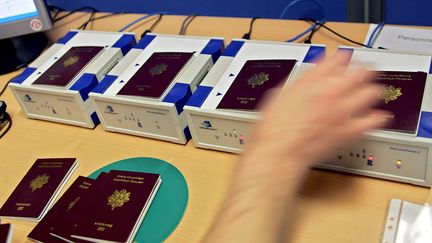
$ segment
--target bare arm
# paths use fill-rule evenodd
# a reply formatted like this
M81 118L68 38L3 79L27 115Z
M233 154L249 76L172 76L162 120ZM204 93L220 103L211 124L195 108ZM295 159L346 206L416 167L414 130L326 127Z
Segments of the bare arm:
M364 78L364 70L357 70L347 73L341 66L348 57L342 53L323 61L312 71L305 75L285 90L279 98L266 101L263 107L263 118L255 131L246 151L241 158L240 163L234 176L231 189L212 228L205 238L204 242L284 242L288 223L295 220L289 217L298 188L310 166L314 165L323 159L339 146L355 139L368 130L380 127L385 124L385 113L370 108L376 102L381 92L381 87L369 82L369 77Z

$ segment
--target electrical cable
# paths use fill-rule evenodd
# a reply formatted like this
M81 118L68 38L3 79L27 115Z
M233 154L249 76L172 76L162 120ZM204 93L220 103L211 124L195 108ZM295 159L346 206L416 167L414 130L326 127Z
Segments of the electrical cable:
M304 21L309 21L307 20L313 21L316 25L320 25L321 26L332 33L345 40L358 45L360 46L367 47L367 45L363 45L365 44L353 40L338 33L332 29L328 27L324 24L319 21L311 19L307 19Z
M47 6L47 8L50 12L51 20L53 21L56 17L57 19L58 13L59 15L62 11L66 11L64 9L56 6ZM51 15L51 11L55 11L54 15Z
M84 10L91 10L93 12L99 12L99 10L96 10L98 9L92 7L86 6L87 7L82 7L74 10L62 16L52 20L54 21L52 22L57 22L77 12Z
M187 16L184 20L181 26L181 28L179 34L179 35L183 35L185 34L187 29L189 25L197 15L196 14L192 14L192 15Z
M253 25L256 20L262 18L260 17L254 17L253 19L252 17L250 24L249 31L242 36L242 40L243 39L249 40L251 37L251 35L253 31Z
M367 43L367 47L370 48L372 48L372 45L373 43L379 35L385 24L386 23L382 22L380 23L376 26L371 34ZM376 38L375 36L376 34Z
M295 0L291 2L283 9L283 10L280 16L279 15L279 19L283 19L283 18L289 9L293 7L295 5L300 2L308 1L313 3L319 7L321 11L321 19L327 18L326 17L326 16L323 5L318 1L316 0Z
M286 41L287 42L293 42L297 40L308 33L314 30L318 25L318 23L316 23L310 27L306 30L302 32L296 36Z
M141 38L148 33L149 33L153 32L156 27L161 21L164 14L159 14L158 18L156 20L151 26L150 28L146 30L141 34Z
M77 28L80 29L85 30L87 26L89 23L94 21L94 17L96 12L91 12L89 19L79 27Z
M0 96L4 93L7 88L9 83L20 75L21 74L17 75L11 78L5 85L0 92Z
M131 26L139 22L152 16L163 14L167 14L165 13L150 13L152 14L148 14L141 17L131 22L119 30L118 32L122 32L124 31Z
M5 111L1 118L3 120L8 122L8 124L6 128L0 135L0 139L5 135L6 135L11 128L12 126L12 119L10 115L6 112Z
M321 25L317 25L310 33L308 37L304 39L303 43L308 44L312 44L312 40L315 33L321 28L323 27ZM314 24L314 22L306 20L307 22L311 24L312 27ZM324 24L327 22L325 20L321 22Z

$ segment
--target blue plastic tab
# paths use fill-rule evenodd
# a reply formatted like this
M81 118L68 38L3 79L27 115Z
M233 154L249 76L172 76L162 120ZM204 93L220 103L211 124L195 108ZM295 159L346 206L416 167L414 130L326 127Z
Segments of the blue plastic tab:
M193 94L186 104L188 106L197 107L201 107L201 106L204 102L212 90L212 87L204 86L198 86L196 91Z
M94 126L97 126L100 122L100 121L96 113L97 112L93 112L91 115L91 118L94 124Z
M123 56L126 55L129 50L136 44L136 40L134 35L130 34L124 34L121 38L114 43L112 47L119 48L120 48L123 54Z
M149 34L146 35L141 39L137 45L132 48L136 49L145 49L156 37L156 35L147 35Z
M221 55L224 49L224 41L220 39L211 39L201 52L201 54L207 54L212 56L212 57L213 62L214 64Z
M102 80L91 92L102 94L108 89L111 85L118 77L113 75L106 75Z
M56 42L59 44L65 44L75 36L78 32L76 31L70 31Z
M24 82L35 70L36 72L36 68L31 67L27 67L20 75L11 81L13 83L20 84Z
M303 61L305 63L316 63L320 58L320 57L324 56L325 52L325 47L321 46L310 46L310 47Z
M166 96L162 101L165 102L170 103L174 103L176 107L177 111L178 115L179 114L183 111L183 107L191 95L192 93L190 88L188 84L180 83L176 83Z
M96 87L98 83L98 81L95 74L85 73L70 87L70 90L74 90L79 91L80 94L83 100L84 101L88 99L88 93Z
M431 138L432 138L432 112L424 112L424 110L421 114L421 115L418 132L417 135L418 137Z
M346 63L343 64L346 66L348 66L349 63L353 54L354 50L355 49L349 48L338 48L338 51L341 52L347 53L347 54L351 56L347 59Z
M184 130L184 132L186 140L190 140L191 139L191 135L189 127L187 126Z
M244 41L232 41L227 47L224 52L223 55L224 56L229 56L233 57L237 55L238 51L240 50L244 43Z

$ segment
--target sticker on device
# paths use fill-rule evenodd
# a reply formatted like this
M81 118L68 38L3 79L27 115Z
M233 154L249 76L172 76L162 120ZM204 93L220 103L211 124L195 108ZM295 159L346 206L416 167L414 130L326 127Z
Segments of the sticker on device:
M32 30L37 31L41 30L43 26L42 22L38 19L32 19L30 22L30 26Z

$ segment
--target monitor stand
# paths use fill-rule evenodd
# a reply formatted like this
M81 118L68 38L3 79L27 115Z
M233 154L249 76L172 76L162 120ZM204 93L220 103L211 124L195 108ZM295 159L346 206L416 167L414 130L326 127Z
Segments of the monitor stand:
M31 34L5 39L0 40L0 75L14 71L22 67L26 66L40 55L46 46L48 42L47 38L43 32L39 32Z

